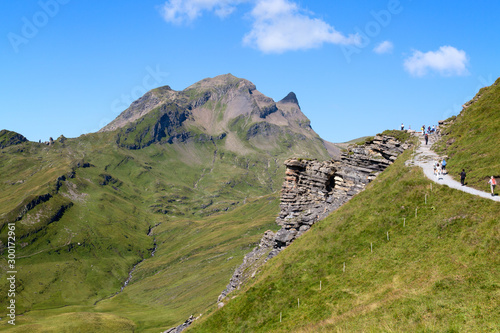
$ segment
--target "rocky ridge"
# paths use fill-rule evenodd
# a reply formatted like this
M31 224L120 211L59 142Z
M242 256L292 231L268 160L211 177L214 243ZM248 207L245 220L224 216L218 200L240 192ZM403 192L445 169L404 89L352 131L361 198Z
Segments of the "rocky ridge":
M226 288L218 298L219 306L223 306L223 300L233 291L237 289L256 274L258 270L266 261L275 256L294 241L298 237L308 230L317 222L323 219L364 189L368 183L395 161L400 154L409 148L408 144L402 143L393 137L382 135L378 135L363 145L353 145L343 152L338 160L325 161L292 159L285 161L286 171L280 197L280 212L275 222L282 228L275 233L269 230L265 233L257 247L245 256L243 262L235 271Z
M20 144L27 141L27 139L22 135L18 133L11 131L5 130L5 129L0 131L0 149L2 149L11 146Z
M184 146L196 144L212 143L217 147L241 155L253 154L256 150L260 153L264 151L273 155L289 152L292 147L294 152L304 156L319 158L327 158L336 151L327 150L325 142L311 128L309 119L302 113L296 95L292 92L277 102L258 91L252 82L229 74L201 80L181 91L172 90L169 86L160 87L150 91L134 102L115 119L99 131L102 132L114 132L118 146L133 150L145 148L153 144L180 145Z

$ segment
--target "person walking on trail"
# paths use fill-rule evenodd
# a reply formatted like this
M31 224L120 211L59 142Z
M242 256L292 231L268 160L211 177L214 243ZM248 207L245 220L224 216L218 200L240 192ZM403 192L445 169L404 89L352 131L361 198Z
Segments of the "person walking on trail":
M447 161L446 163L445 159L443 159L441 164L442 166L443 174L446 174L446 169Z
M464 169L463 168L461 174L460 172L461 185L464 186L465 184L466 173Z
M427 146L428 142L428 134L425 134L425 143Z
M401 127L401 131L405 130L404 129L404 125L402 122Z
M496 195L494 194L494 190L496 185L496 181L494 177L495 176L491 176L490 181L489 179L488 184L490 184L491 190L491 196L492 196Z

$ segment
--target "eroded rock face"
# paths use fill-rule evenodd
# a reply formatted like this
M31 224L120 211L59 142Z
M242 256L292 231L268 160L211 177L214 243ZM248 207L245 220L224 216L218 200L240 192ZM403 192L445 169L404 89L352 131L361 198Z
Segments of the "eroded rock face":
M269 259L275 256L313 225L327 216L361 191L399 156L406 149L410 147L406 144L402 144L393 137L385 136L378 136L363 145L355 145L343 152L338 160L326 161L291 159L285 161L286 168L285 177L281 192L280 212L276 220L281 229L277 232L267 231L256 248L244 257L243 263L237 268L226 289L220 295L218 301L222 301L227 295L254 276L260 267Z
M276 234L275 241L275 248L283 247L288 245L297 237L310 228L314 223L323 218L329 213L328 206L332 203L334 198L335 176L337 169L332 161L327 161L321 162L313 160L300 160L292 159L285 161L286 168L285 179L281 192L280 212L275 222L283 228Z
M376 136L373 140L361 146L353 146L341 154L340 160L334 161L326 161L322 162L292 159L285 161L286 169L285 179L281 193L281 210L275 222L283 228L276 233L274 245L275 251L271 252L271 256L275 255L294 240L306 231L315 223L327 216L365 188L376 176L396 160L397 156L409 147L391 137L385 136Z
M238 289L243 282L254 276L259 267L261 267L267 259L268 254L273 249L275 234L271 230L266 231L259 244L253 251L244 256L243 262L235 271L226 288L218 298L219 302L225 298L228 294L237 289Z

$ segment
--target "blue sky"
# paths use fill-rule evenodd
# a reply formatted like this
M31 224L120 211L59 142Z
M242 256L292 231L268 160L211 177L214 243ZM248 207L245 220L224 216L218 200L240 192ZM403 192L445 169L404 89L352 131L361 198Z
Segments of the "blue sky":
M302 109L316 132L327 141L340 142L398 127L402 123L413 128L432 124L460 112L462 104L473 97L479 88L493 83L500 75L500 19L500 2L496 0L468 1L386 0L382 1L348 0L311 1L297 0L158 0L130 1L25 0L21 1L3 1L0 5L0 127L18 132L35 141L61 136L74 137L96 131L112 120L134 100L150 89L165 85L181 90L204 78L228 73L252 81L262 93L278 101L292 91L296 93Z

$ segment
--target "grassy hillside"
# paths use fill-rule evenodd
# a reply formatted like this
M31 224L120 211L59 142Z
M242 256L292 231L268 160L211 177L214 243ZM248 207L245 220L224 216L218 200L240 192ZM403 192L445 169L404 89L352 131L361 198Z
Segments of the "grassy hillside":
M467 185L489 192L488 180L493 174L496 178L500 178L500 160L498 159L500 138L500 78L493 85L480 90L473 100L478 99L457 116L450 119L451 123L443 129L444 135L443 139L434 145L433 149L449 156L447 169L454 178L459 179L459 174L463 168L467 171Z
M500 249L499 207L497 203L434 184L424 177L420 168L408 168L403 164L411 152L407 151L361 193L326 219L318 223L308 232L266 265L253 283L240 292L221 309L212 309L211 314L192 325L188 332L442 332L498 332L500 319L500 260L498 256Z
M282 137L273 151L255 149L243 155L225 149L226 136L213 140L203 140L196 137L177 144L158 143L134 150L117 145L117 132L103 132L72 139L60 138L51 145L28 142L8 146L0 150L0 266L3 272L7 272L7 222L16 223L16 295L17 331L49 331L56 332L93 329L114 332L120 327L122 331L156 332L179 324L192 314L198 314L214 303L245 254L250 251L267 229L278 229L274 222L279 208L277 192L281 187L284 170L283 161L293 153L302 154L311 143ZM0 299L0 330L10 330L5 313L7 297ZM8 283L4 278L0 283L0 293L7 295ZM133 268L132 277L125 289L119 292Z

